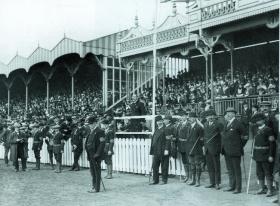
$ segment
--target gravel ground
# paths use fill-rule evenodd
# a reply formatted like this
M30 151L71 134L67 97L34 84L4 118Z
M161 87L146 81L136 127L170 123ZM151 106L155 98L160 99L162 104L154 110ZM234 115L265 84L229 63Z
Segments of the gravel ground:
M95 206L120 205L135 206L173 205L204 206L216 206L220 205L227 206L262 206L275 205L270 202L276 197L271 198L250 194L245 194L245 183L243 186L243 193L236 195L226 192L203 188L208 182L207 173L203 173L201 187L198 188L189 186L181 182L178 176L170 178L167 185L162 185L148 186L148 176L119 173L114 173L114 179L110 180L103 179L106 187L106 192L102 191L97 194L91 194L86 192L90 187L90 175L88 169L83 169L78 172L69 172L66 166L61 174L56 174L51 170L49 165L43 165L40 171L32 171L33 164L28 164L28 169L25 173L21 171L16 173L11 166L7 167L0 160L0 183L1 187L0 198L0 206L36 206L40 205L45 206L88 206L86 205ZM222 180L223 182L222 187L226 187L227 179L227 175L223 172ZM257 189L256 185L252 184L252 191ZM105 177L105 171L101 174Z

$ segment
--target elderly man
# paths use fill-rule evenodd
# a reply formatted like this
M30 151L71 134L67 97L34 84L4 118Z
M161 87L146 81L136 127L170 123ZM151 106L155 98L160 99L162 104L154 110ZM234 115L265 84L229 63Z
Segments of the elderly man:
M150 155L153 155L153 161L152 165L153 171L153 182L149 185L154 185L159 183L159 168L161 165L162 174L162 178L163 184L167 184L168 172L169 160L170 140L166 139L165 132L165 126L163 122L163 120L161 116L157 116L155 119L156 124L156 128L154 133L152 137L150 152Z
M87 138L86 137L85 148L87 153L87 157L90 164L90 171L92 178L92 189L87 192L91 193L96 193L100 191L101 173L101 165L102 157L104 153L105 141L105 134L104 130L100 128L97 122L97 117L92 116L87 119L91 131Z
M224 191L234 191L233 194L241 193L242 186L242 182L241 180L242 176L241 171L241 156L244 155L243 147L244 147L248 139L247 133L243 125L240 121L236 119L236 113L237 113L235 109L231 107L228 107L225 113L225 117L227 124L224 129L224 134L222 138L222 152L225 156L225 159L229 177L229 187Z
M221 133L223 128L222 124L217 121L216 118L216 114L214 110L207 110L209 111L205 111L206 122L204 125L204 149L206 157L206 161L210 180L210 185L206 186L206 188L214 188L214 187L218 190L220 189L221 179L221 168L220 164L221 144Z

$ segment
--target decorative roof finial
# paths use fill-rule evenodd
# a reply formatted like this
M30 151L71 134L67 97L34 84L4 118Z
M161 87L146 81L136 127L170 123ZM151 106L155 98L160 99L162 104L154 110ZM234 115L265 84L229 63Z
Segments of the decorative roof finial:
M155 22L155 20L153 20L152 23L152 28L154 29L156 27Z
M66 37L66 33L64 31L64 40Z
M38 40L38 49L40 46L40 44Z
M136 15L135 18L135 27L138 27L139 26L138 15Z
M18 49L16 52L16 56L18 56Z
M175 17L177 13L177 10L176 1L172 0L172 13Z

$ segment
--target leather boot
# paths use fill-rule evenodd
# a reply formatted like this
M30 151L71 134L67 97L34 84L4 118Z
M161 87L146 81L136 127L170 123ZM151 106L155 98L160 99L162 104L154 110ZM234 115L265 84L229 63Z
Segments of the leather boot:
M270 180L267 180L267 186L268 190L266 196L266 197L270 197L273 196L273 182L270 178Z
M256 194L258 195L265 194L266 193L266 189L264 184L264 180L259 180L260 185L260 189L258 190Z
M26 159L22 159L22 171L26 171Z
M108 169L107 167L108 171L108 175L106 179L112 179L112 165L108 165Z
M54 169L53 159L50 159L50 164L53 171Z
M196 171L194 170L192 170L192 181L189 183L187 184L191 185L191 186L196 184Z
M39 170L40 169L39 166L39 162L38 164L39 160L37 158L36 160L36 164L35 168L31 169L34 170Z
M196 170L197 176L197 181L195 187L199 187L200 185L201 169L200 168Z
M80 171L80 166L81 165L77 164L75 169L73 170L76 171Z
M185 164L184 167L185 172L186 176L184 180L185 184L189 179L189 174L190 176L189 171L189 165Z

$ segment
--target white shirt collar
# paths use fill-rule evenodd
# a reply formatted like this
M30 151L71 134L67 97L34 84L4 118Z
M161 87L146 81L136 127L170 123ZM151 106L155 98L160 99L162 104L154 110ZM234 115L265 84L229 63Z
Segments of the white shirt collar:
M263 129L265 126L265 124L264 124L260 126L259 125L258 129Z
M196 123L196 122L195 122L191 124L192 129L195 125Z

